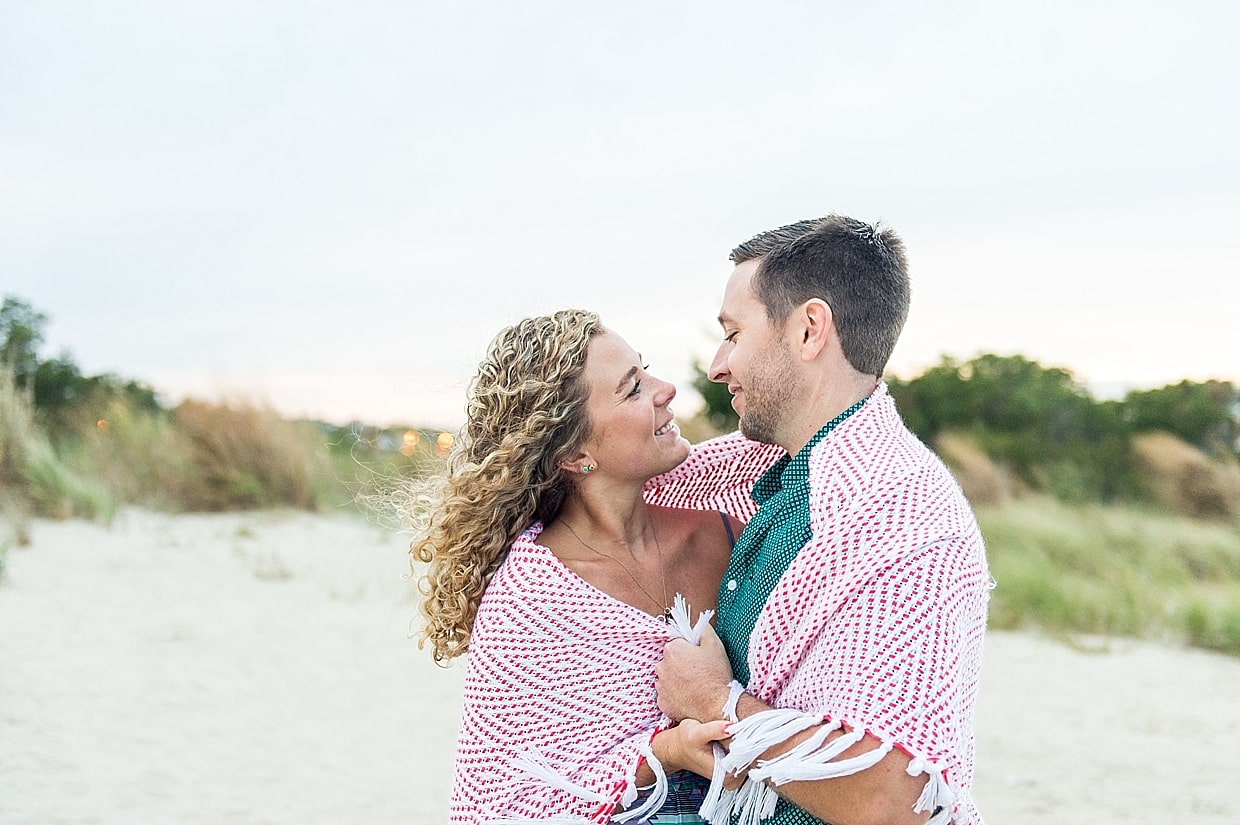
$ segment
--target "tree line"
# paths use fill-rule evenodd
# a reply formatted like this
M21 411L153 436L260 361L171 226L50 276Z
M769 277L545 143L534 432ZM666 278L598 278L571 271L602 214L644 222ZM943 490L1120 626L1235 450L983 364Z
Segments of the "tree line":
M1065 500L1118 501L1142 499L1147 494L1133 448L1134 436L1155 431L1167 432L1218 460L1240 457L1240 392L1231 380L1184 381L1154 389L1132 390L1120 399L1099 400L1067 368L1043 365L1019 355L982 354L966 361L944 356L939 363L913 378L887 377L887 383L900 412L910 429L932 447L943 433L968 434L983 451L1031 489L1045 491ZM703 413L717 430L726 431L737 426L726 387L710 381L698 364L694 385L706 403Z
M247 403L215 403L188 398L169 408L150 385L111 373L85 374L69 352L45 359L40 356L48 317L18 297L6 296L0 304L0 516L16 513L20 522L30 515L109 517L119 504L135 504L174 511L207 511L291 506L311 510L332 508L350 503L387 479L417 474L444 455L450 434L404 427L379 428L356 422L340 424L286 419L273 410Z
M41 425L53 436L69 434L94 421L85 421L93 410L105 408L115 401L123 402L132 409L155 413L163 410L155 389L141 382L109 373L86 375L68 352L48 359L40 358L39 353L44 340L48 316L16 296L6 296L0 306L0 366L8 369L17 388L30 394Z
M1099 400L1067 368L1043 365L1019 355L983 354L965 361L947 357L914 378L887 377L889 389L910 429L932 447L943 433L965 434L991 459L1030 489L1048 492L1064 500L1110 502L1142 499L1147 493L1133 446L1136 435L1157 431L1168 433L1214 458L1235 461L1240 455L1240 391L1230 380L1184 381L1155 389L1129 391L1122 399ZM98 411L118 404L132 412L159 415L167 412L153 387L109 373L86 376L68 352L46 360L39 356L48 317L20 298L6 295L0 308L0 365L8 370L16 387L30 396L39 425L54 442L94 429ZM736 418L726 386L709 381L699 363L693 384L706 403L702 413L710 428L722 432L736 428Z

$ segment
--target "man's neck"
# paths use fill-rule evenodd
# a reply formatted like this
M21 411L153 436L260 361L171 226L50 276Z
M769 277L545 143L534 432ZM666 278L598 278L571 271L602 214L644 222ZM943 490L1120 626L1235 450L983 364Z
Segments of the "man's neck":
M827 382L810 394L811 401L790 423L789 436L780 439L780 445L791 455L796 455L823 426L855 404L871 395L879 382L874 376L854 373L846 379Z

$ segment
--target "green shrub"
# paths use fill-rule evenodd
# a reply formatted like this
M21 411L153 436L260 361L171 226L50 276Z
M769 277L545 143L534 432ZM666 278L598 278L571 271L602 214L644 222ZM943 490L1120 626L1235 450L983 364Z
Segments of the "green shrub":
M1233 589L1230 598L1219 598L1199 597L1190 600L1181 607L1180 618L1188 642L1194 646L1240 656L1240 600L1236 599L1240 592Z
M1070 506L1049 498L1024 498L1002 506L978 508L977 513L986 540L991 572L998 584L992 595L990 622L994 628L1037 627L1056 634L1095 633L1175 639L1204 647L1240 654L1240 530L1225 523L1202 522L1131 507L1091 505Z

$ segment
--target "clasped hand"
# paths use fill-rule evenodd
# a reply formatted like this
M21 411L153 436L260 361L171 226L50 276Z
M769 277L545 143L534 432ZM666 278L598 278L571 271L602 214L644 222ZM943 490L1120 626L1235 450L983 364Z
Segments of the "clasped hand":
M732 675L731 667L721 641L711 626L707 625L697 646L683 639L674 639L665 646L663 659L655 667L655 684L660 710L675 722L684 719L712 720L721 718L723 705L727 702Z
M682 766L708 778L714 767L714 742L727 743L726 722L722 720L722 710L727 701L733 676L726 652L713 628L707 626L698 645L682 639L674 639L665 646L663 659L655 668L658 704L663 713L680 724L676 727L678 752ZM741 777L728 776L724 786L733 789L739 785Z

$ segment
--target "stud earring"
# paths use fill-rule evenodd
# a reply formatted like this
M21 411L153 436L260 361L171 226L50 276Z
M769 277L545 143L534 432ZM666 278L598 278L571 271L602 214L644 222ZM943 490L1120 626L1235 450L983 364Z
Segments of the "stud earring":
M588 464L582 466L581 471L583 475L588 474L597 468L597 464Z

